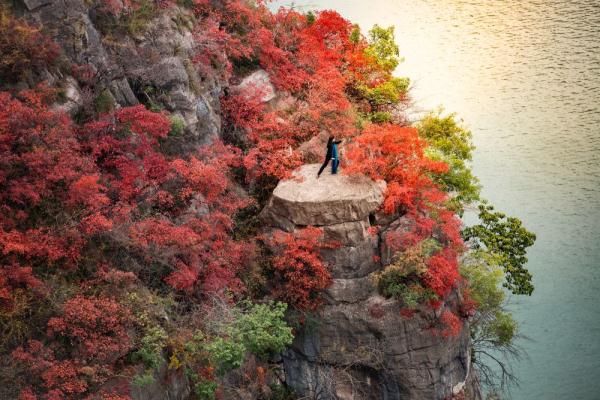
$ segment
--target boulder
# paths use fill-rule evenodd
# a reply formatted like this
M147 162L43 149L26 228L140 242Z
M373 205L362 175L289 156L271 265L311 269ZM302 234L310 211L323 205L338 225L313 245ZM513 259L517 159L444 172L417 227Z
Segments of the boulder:
M377 210L383 201L383 194L386 188L384 181L374 182L368 178L344 175L343 172L333 175L326 171L317 179L319 164L310 164L302 167L294 173L293 179L281 181L275 189L263 216L268 221L271 213L284 217L296 225L303 226L311 225L320 226L362 221Z

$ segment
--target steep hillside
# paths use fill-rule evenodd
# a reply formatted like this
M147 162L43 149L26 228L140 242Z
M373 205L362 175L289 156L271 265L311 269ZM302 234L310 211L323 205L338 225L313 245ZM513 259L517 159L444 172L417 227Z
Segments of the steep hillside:
M403 111L408 101L409 80L392 75L400 60L392 29L376 27L367 34L332 11L305 14L283 9L273 15L262 3L239 0L4 0L0 9L0 245L1 398L38 399L291 399L301 395L322 399L422 399L479 398L476 374L472 372L468 319L477 311L459 271L459 260L468 248L461 237L459 213L478 196L477 182L464 163L472 151L467 136L449 136L467 150L458 153L452 145L434 145L440 137L426 137L427 126L412 127ZM341 173L315 176L329 135L341 140ZM527 283L527 275L521 274L515 284Z

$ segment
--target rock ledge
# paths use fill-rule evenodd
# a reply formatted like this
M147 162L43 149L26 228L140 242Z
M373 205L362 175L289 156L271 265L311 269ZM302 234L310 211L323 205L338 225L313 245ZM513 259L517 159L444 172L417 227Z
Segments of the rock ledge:
M329 167L325 170L319 179L316 179L320 164L309 164L302 167L294 173L294 178L280 182L263 214L263 218L268 222L278 221L276 225L292 225L302 226L311 225L320 226L364 220L381 205L386 186L384 181L375 182L368 178L344 175L341 171L336 175L331 175ZM283 223L282 219L287 220L289 224ZM290 226L282 226L283 229Z

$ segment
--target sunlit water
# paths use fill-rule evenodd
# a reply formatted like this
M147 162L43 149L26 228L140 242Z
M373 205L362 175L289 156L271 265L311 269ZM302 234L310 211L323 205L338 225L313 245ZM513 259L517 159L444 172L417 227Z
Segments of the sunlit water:
M537 233L538 241L530 253L529 269L534 273L535 292L532 297L512 297L512 308L525 334L533 340L521 343L530 357L514 365L522 386L513 391L513 399L572 399L591 400L600 399L600 72L600 1L574 0L570 1L400 0L320 0L294 2L301 9L334 9L366 29L375 23L396 26L397 41L406 60L398 69L398 73L413 80L412 94L418 107L425 109L440 105L459 114L473 131L475 146L474 169L484 186L483 195L501 210L521 218L527 227ZM272 6L289 5L290 1L279 1Z

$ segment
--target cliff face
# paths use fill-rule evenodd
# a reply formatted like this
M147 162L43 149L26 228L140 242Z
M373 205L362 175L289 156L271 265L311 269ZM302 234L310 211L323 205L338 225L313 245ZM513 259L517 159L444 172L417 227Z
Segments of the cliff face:
M40 24L61 47L69 63L90 68L95 78L88 88L79 87L76 79L68 75L70 71L53 72L44 77L50 84L57 82L64 87L66 102L61 106L73 115L85 106L86 96L102 94L107 102L122 106L136 105L140 102L159 105L183 120L187 135L181 139L178 147L188 147L208 142L219 135L221 128L219 99L223 84L217 77L201 78L193 66L194 43L192 17L191 11L175 6L165 9L143 24L143 29L133 30L133 26L124 27L107 20L84 0L25 0L22 7L18 1L14 12Z
M261 216L271 229L279 229L291 232L306 225L315 225L323 228L326 239L339 242L342 247L324 251L323 256L330 266L334 282L325 295L326 303L314 324L309 324L297 335L293 345L285 353L283 358L287 384L302 396L321 399L439 399L450 398L464 387L469 375L469 328L465 325L457 337L445 338L434 335L428 327L434 312L423 308L410 319L400 315L400 305L395 301L381 297L372 283L372 274L381 267L379 260L385 251L377 235L371 235L368 230L383 199L384 183L340 175L330 175L327 171L317 180L318 165L306 165L296 174L299 179L280 182ZM392 221L378 229L398 228L398 221Z

